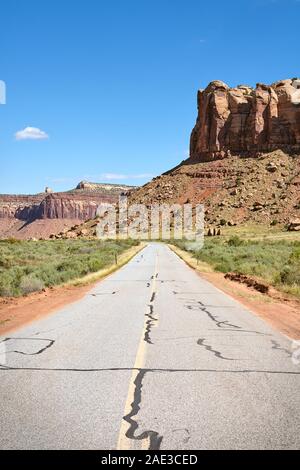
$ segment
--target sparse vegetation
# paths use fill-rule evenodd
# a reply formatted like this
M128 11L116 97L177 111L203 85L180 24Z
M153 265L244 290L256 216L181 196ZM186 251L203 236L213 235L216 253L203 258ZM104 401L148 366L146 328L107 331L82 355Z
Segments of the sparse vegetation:
M0 296L21 296L35 291L39 291L46 287L58 285L100 270L116 263L115 258L127 249L139 243L133 240L108 241L79 239L73 240L33 241L17 241L10 239L0 241Z
M235 235L229 238L206 238L204 246L200 250L195 243L182 240L172 242L180 248L190 252L195 258L212 266L214 270L225 273L232 272L254 276L263 280L277 288L283 291L300 297L300 240L295 240L243 239Z

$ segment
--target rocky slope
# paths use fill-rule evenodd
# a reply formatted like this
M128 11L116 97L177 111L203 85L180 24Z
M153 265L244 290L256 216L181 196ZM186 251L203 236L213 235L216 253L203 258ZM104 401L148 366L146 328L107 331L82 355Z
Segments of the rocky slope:
M269 86L260 84L254 89L243 85L230 89L225 83L218 81L211 82L206 89L198 92L198 115L196 124L191 134L190 147L190 158L173 169L133 192L130 198L131 202L150 204L158 202L187 203L203 203L205 207L205 218L207 225L219 226L250 222L269 224L287 224L300 218L300 79L279 81Z
M193 164L189 161L169 172L155 178L149 183L133 191L129 198L129 203L142 203L149 207L155 203L204 204L206 230L212 233L213 229L249 223L269 225L278 225L284 228L300 231L300 156L291 156L286 154L280 149L255 158L235 156L212 161ZM97 219L94 219L71 228L62 230L56 238L70 238L96 236Z
M131 202L143 203L149 206L156 202L204 204L205 208L205 218L207 225L217 226L238 224L248 222L271 224L279 223L285 225L292 220L300 217L300 157L287 155L282 150L279 150L264 154L257 158L242 158L238 156L233 156L209 162L202 162L193 164L189 161L173 170L156 178L151 182L133 192L131 198Z
M94 217L98 206L102 202L115 203L121 193L128 192L134 188L124 185L101 184L85 182L84 181L79 183L76 189L71 191L56 193L52 192L50 188L46 188L45 192L35 195L0 195L0 238L14 237L18 238L41 237L48 237L51 233L60 231L65 228Z
M192 132L190 143L190 156L193 161L201 161L222 158L231 154L248 154L252 156L257 152L281 149L288 153L300 153L300 78L279 81L271 85L257 84L255 89L245 85L241 85L235 88L229 88L223 81L214 81L209 84L206 89L198 91L198 115L196 124Z

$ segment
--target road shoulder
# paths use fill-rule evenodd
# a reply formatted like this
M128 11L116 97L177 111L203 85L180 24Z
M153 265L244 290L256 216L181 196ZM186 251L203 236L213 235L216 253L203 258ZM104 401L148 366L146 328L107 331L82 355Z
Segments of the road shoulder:
M113 265L99 271L77 279L63 285L45 289L41 292L32 293L26 296L15 298L0 298L0 335L13 331L27 324L31 323L60 309L67 305L78 301L84 297L95 285L95 284L122 267L130 261L137 253L143 249L146 245L141 243L140 245L132 247L119 256L118 265Z
M250 310L254 314L260 317L278 331L292 339L300 339L300 302L288 297L272 288L271 295L263 294L245 285L225 278L223 273L214 272L212 268L205 263L199 262L197 265L197 260L190 254L170 244L169 247L189 266L193 269L203 278L208 281L228 295L238 301Z

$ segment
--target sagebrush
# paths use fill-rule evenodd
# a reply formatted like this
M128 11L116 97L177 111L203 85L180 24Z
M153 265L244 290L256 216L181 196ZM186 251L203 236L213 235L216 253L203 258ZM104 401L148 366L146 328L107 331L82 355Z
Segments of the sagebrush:
M45 287L58 285L93 272L98 271L115 263L116 257L130 247L138 244L138 242L130 239L117 241L87 240L82 239L74 240L61 240L17 241L11 239L0 241L0 296L18 296L41 290Z
M228 239L220 238L206 238L204 245L200 250L194 243L183 240L175 240L174 244L183 249L192 253L195 258L209 264L216 270L224 273L231 272L255 276L282 290L293 294L300 297L300 241L286 240L252 240L242 239L235 235Z

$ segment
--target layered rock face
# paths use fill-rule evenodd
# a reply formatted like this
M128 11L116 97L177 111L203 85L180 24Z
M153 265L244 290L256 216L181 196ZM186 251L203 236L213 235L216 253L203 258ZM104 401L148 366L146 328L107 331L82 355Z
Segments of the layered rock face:
M271 85L258 84L255 89L242 84L235 88L230 88L221 81L212 81L206 89L198 91L198 115L196 124L191 134L190 147L190 159L198 162L227 157L231 154L253 154L281 149L288 153L300 152L300 79L281 80Z
M98 205L103 202L113 203L117 202L119 195L130 191L134 187L123 185L116 185L80 182L75 190L65 192L55 193L49 188L45 188L45 193L41 193L34 195L0 195L0 218L15 218L20 220L29 221L36 219L60 219L60 218L84 220L95 216Z
M39 207L44 197L44 194L38 194L36 195L0 195L0 219L6 218L11 219L15 218L21 220L28 220L33 219L38 217Z
M30 224L32 225L40 220L43 225L43 236L47 237L47 235L53 232L53 227L59 227L60 230L62 224L49 223L49 230L47 230L47 221L72 221L72 224L81 222L95 217L98 205L104 202L115 204L117 202L119 195L132 191L133 187L122 185L99 184L95 183L81 182L75 190L57 193L51 192L50 188L46 188L44 193L33 195L0 195L0 237L11 236L22 236L22 232ZM11 228L15 222L16 228L14 232Z
M95 217L98 205L103 202L114 203L118 200L113 196L108 196L104 194L92 195L84 194L78 195L75 193L68 194L64 193L56 193L46 196L39 206L36 218L43 219L71 219L86 220Z
M109 196L101 194L95 195L82 194L78 195L75 193L53 193L48 194L43 197L39 195L27 197L27 196L0 195L0 218L14 218L25 221L31 221L37 219L60 219L60 218L84 220L94 217L96 213L97 207L101 202L115 203L117 200L115 196Z

